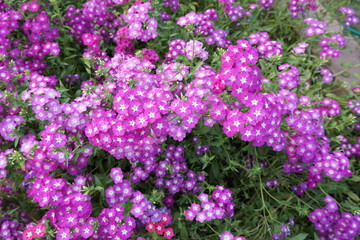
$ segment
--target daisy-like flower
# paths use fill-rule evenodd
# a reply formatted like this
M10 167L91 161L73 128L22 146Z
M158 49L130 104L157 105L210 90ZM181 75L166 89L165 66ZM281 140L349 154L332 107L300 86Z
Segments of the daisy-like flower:
M59 133L55 133L52 141L54 145L54 147L58 147L57 148L64 146L66 143L66 135L64 134Z
M144 210L140 204L134 204L132 207L132 209L130 211L133 216L137 218L143 214Z
M189 209L185 211L185 217L186 219L191 221L195 219L196 215L196 213Z
M68 240L72 239L72 234L70 233L70 229L68 228L60 228L57 233L56 236L56 240Z
M164 233L165 229L164 225L161 223L155 223L154 227L155 231L158 235L162 235Z
M163 233L165 235L163 235L166 239L170 239L175 235L173 229L171 228L167 228L169 229L165 229Z
M94 232L91 224L90 223L86 223L84 224L83 224L80 230L80 232L81 236L87 239L88 238L92 236Z
M169 215L164 213L161 215L161 220L159 221L165 225L163 226L166 226L170 224L171 224L172 219L171 215Z
M35 231L34 227L31 227L27 229L23 232L22 236L23 238L23 240L33 240L31 239L35 238L35 234L34 229Z
M151 221L150 221L146 223L145 229L149 232L151 233L154 232L155 228L155 223Z

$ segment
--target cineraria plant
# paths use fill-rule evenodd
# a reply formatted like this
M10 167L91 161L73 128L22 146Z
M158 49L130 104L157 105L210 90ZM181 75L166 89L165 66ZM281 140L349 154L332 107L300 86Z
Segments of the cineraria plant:
M53 239L59 240L106 239L219 239L224 240L271 239L276 240L329 239L354 240L360 236L359 180L360 124L360 87L346 88L338 78L345 70L336 73L331 70L331 59L339 58L347 42L346 32L330 30L328 20L335 17L346 27L359 22L356 11L333 0L329 0L329 10L338 14L330 16L317 10L319 2L312 0L275 1L271 0L192 0L116 0L46 1L40 0L20 1L0 0L0 148L0 239L10 240Z

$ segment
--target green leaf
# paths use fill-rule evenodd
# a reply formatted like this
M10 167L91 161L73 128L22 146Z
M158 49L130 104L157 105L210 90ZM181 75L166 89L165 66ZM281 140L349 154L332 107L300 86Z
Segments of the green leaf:
M360 200L359 196L353 192L352 191L348 191L347 194L351 199L357 202L359 202Z
M326 97L336 100L339 100L339 97L332 93L328 93L327 92Z
M15 148L16 148L19 142L20 137L18 136L15 140L14 144Z
M354 176L348 180L355 182L360 182L360 176Z
M289 240L303 240L307 238L308 234L304 233L301 233L293 237L287 238Z
M185 227L182 227L180 231L180 239L189 239L188 234L188 233Z
M15 207L17 208L12 209L7 212L7 214L12 215L10 214L14 213L19 210L19 207Z
M309 69L305 70L302 74L301 77L300 77L302 81L308 80L311 76L311 71Z
M176 115L167 122L171 122L175 120L181 119L180 116Z
M340 65L343 67L352 68L353 66L354 65L348 62L342 62Z
M200 67L201 66L203 65L203 61L199 61L189 74L188 77L189 78L193 76L197 71Z
M208 126L202 124L202 121L201 124L197 125L199 126L198 130L199 134L206 134L212 130L212 128Z
M314 233L314 240L321 240L318 236Z
M98 176L97 177L95 174L94 179L96 186L102 186L101 180L100 180Z
M272 72L271 74L266 77L271 80L272 79L276 76L277 76L278 72Z
M355 76L360 79L360 73L354 73Z

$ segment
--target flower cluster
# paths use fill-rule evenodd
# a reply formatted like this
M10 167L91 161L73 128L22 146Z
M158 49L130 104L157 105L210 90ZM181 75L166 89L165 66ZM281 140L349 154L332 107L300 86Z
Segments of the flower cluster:
M174 39L176 40L172 40L169 44L169 51L166 55L168 60L172 60L176 59L179 55L183 55L187 57L188 59L192 60L196 57L198 57L202 59L202 60L206 60L208 57L208 53L203 47L203 43L196 40L191 40L188 42L183 41L185 40L179 39Z
M21 239L22 233L25 227L26 226L24 225L30 221L30 217L26 214L24 212L20 211L17 215L15 219L12 218L8 215L2 215L2 217L0 221L0 237L5 240L17 239ZM5 208L5 206L2 206L4 202L0 199L0 208Z
M154 170L154 174L156 175L155 186L159 188L165 187L169 192L173 195L181 191L185 193L188 191L195 193L199 192L200 190L199 184L205 180L204 174L197 174L193 171L189 170L184 157L184 148L177 146L169 145L165 153L165 159L157 164Z
M349 161L345 154L339 151L334 151L333 154L328 154L321 156L318 158L314 168L311 168L311 171L315 174L315 178L318 173L318 171L329 177L335 179L333 180L338 181L342 180L345 176L352 176L352 174L348 168L349 166Z
M22 146L22 152L30 158L26 163L26 167L29 171L33 169L40 173L47 173L52 171L59 166L73 175L77 175L87 164L87 156L91 155L91 151L88 149L82 152L78 158L74 158L74 154L69 152L73 150L72 146L77 147L77 143L71 140L71 135L82 134L88 121L89 116L85 115L87 108L96 105L96 101L87 101L87 100L69 103L62 103L57 99L61 94L53 88L57 81L56 77L45 77L35 72L30 74L29 81L30 90L24 92L22 99L24 102L29 101L37 119L41 121L49 121L53 123L46 126L44 130L40 133L41 138L40 142L35 141L34 136L29 135L20 142ZM37 142L35 152L30 151L34 146L34 142Z
M306 49L309 45L309 44L305 42L300 42L302 43L298 43L297 48L296 46L293 50L295 54L300 54L304 53Z
M283 64L285 65L281 65L277 68L281 71L278 75L279 79L279 83L280 87L285 88L292 89L298 86L300 79L299 72L297 68L289 64Z
M278 185L280 184L278 179L272 179L274 180L269 180L264 183L264 185L268 188L280 186Z
M139 221L141 227L145 225L148 232L156 231L156 234L163 235L170 240L174 235L172 228L165 229L166 226L171 224L171 212L165 208L158 209L149 201L146 198L140 191L135 191L132 187L131 183L127 180L123 179L123 174L121 168L111 168L110 176L116 185L111 186L105 190L105 194L107 202L111 209L104 209L99 216L100 227L98 232L101 237L104 233L110 237L114 237L118 234L123 237L120 239L128 239L132 235L133 231L137 225L135 219ZM130 202L132 206L129 213L134 217L127 217L119 229L119 224L125 217L125 209L120 205Z
M360 233L360 215L354 215L348 212L345 212L341 214L338 211L338 206L336 201L330 196L326 196L324 200L326 202L326 206L324 208L316 209L313 212L309 213L309 219L314 225L317 231L320 238L326 240L341 239L346 240L350 240Z
M10 81L13 80L16 84L20 84L25 80L23 76L19 75L30 69L34 71L42 72L46 69L45 56L49 54L54 55L58 55L60 50L58 44L55 40L59 35L59 32L57 28L52 28L51 25L50 19L45 11L38 11L41 7L35 0L27 6L31 6L31 13L28 12L29 8L24 8L24 16L26 20L23 21L23 16L21 12L5 7L6 10L0 12L1 26L0 33L0 38L2 45L0 48L0 54L2 57L0 68L0 80L5 83L7 83L6 87L10 90L14 89L14 84ZM18 39L12 42L11 35L16 30L22 30L25 34L24 38Z
M29 227L28 226L24 232L23 232L22 236L24 240L30 240L34 238L43 237L45 233L45 226L41 224L39 224Z
M223 125L223 130L226 135L230 137L241 132L241 139L245 141L253 142L253 145L258 146L265 144L272 147L277 151L281 151L285 146L285 136L283 132L276 130L280 124L281 114L279 110L275 110L279 105L275 106L277 102L283 102L286 96L276 96L269 94L259 93L260 89L261 72L256 66L251 64L256 63L259 56L259 52L251 46L249 42L244 40L239 40L237 46L230 46L222 57L222 70L214 79L216 85L223 82L223 87L229 86L228 90L232 96L237 99L231 105L224 102L220 102L212 107L210 116ZM287 108L295 109L296 105L292 104L288 104ZM285 90L280 93L287 93ZM293 96L293 100L298 100ZM267 103L263 104L264 100Z
M335 34L333 35L332 35L328 38L323 38L319 41L319 45L320 45L322 50L319 55L320 55L321 58L339 58L340 56L340 51L333 48L334 44L335 44L340 48L345 47L346 43L346 38L344 37L340 34Z
M205 221L210 221L216 219L221 219L227 217L232 217L234 213L234 208L235 204L232 201L232 192L228 189L224 188L224 186L216 186L216 189L212 193L210 199L208 194L202 193L197 197L201 202L200 204L196 203L192 203L190 207L185 211L185 218L191 221L195 220L202 223Z
M281 224L281 231L280 233L276 233L272 235L272 240L279 240L286 239L286 237L287 237L291 234L290 231L290 230L288 226L284 224Z
M150 2L143 2L145 3L140 3L132 5L127 12L125 16L125 22L129 24L129 37L132 39L137 39L146 42L157 37L157 27L158 23L157 23L156 19L149 16L149 12L151 11L152 7Z
M173 60L177 58L180 55L185 55L185 51L186 41L185 41L182 39L175 39L169 42L169 50L167 54L166 53L166 58L169 60Z
M33 45L29 47L26 52L29 57L40 59L44 58L47 54L58 55L60 51L59 47L57 42L52 42L59 36L59 32L57 28L50 28L50 20L46 13L47 12L39 12L36 18L28 18L23 25L22 28ZM35 12L39 11L41 5L37 4L37 0L34 0L31 4L24 3L23 5L24 11L29 5L29 10Z
M42 6L36 2L38 1L36 0L31 1L33 2L27 3L27 2L22 4L20 8L21 10L25 12L26 11L36 12L39 11Z
M269 59L273 56L280 55L282 55L282 46L279 42L270 40L269 38L270 38L269 34L266 32L256 32L258 33L250 34L249 37L249 42L253 45L257 45L257 49L260 55L261 56L266 58Z
M99 32L101 37L104 39L108 39L110 37L114 37L114 33L113 29L119 26L120 23L116 17L115 14L109 11L113 6L113 2L111 0L103 1L91 0L84 3L82 8L77 8L73 6L69 6L65 14L66 19L64 23L71 28L70 33L77 41L82 42L82 35L87 33L92 34Z
M113 3L118 4L128 3L130 1L128 0L112 0Z
M154 64L155 63L159 60L159 56L153 49L149 49L145 48L143 49L142 49L141 53L142 59L150 62Z
M206 153L210 150L210 146L208 145L203 145L199 143L197 142L199 142L199 138L198 136L194 136L193 138L193 142L196 143L197 143L195 150L195 153L200 156L204 155Z
M6 168L7 162L6 156L2 151L0 154L0 178L2 178L6 177L6 171L5 166Z
M351 109L355 114L360 115L360 101L354 100L350 100L349 102L348 100L348 105L349 109Z
M171 19L171 15L165 12L161 12L160 10L159 14L161 15L159 17L163 23L164 23Z
M216 44L217 46L226 48L227 47L230 45L231 45L231 41L227 39L228 33L229 32L222 29L218 29L218 30L213 31L211 36L208 36L205 40L208 45Z
M25 120L22 116L18 115L12 115L5 117L0 123L0 135L6 140L10 141L14 141L17 137L16 131L16 127L22 124Z
M345 15L346 13L345 23L345 27L349 27L351 24L355 24L354 25L359 23L359 18L353 14L355 14L355 13L354 9L346 7L340 7L339 10L340 11L344 13Z
M185 50L185 54L188 59L192 60L196 57L198 57L205 61L208 57L208 53L203 47L203 43L196 40L190 40L190 41L186 43Z
M165 7L170 7L173 12L176 12L180 7L180 0L164 0L163 3Z
M340 147L341 149L348 158L352 157L353 155L357 157L359 157L360 155L360 139L359 137L357 138L355 143L351 143L348 138L343 135L339 135L338 138L341 144Z
M219 47L228 47L231 43L231 41L227 39L227 31L220 29L215 30L214 26L214 22L219 18L215 9L208 9L203 13L197 13L193 12L189 13L184 16L180 17L177 22L178 25L183 26L192 24L195 28L193 32L198 35L202 36L207 37L206 40L207 44L211 45L216 43Z
M77 176L74 181L75 183L70 185L64 178L54 178L49 175L39 175L34 181L29 184L27 191L28 196L34 199L34 201L38 202L41 207L48 206L52 207L43 217L41 222L47 220L57 229L57 239L62 239L66 240L78 237L89 238L93 233L91 222L94 221L90 217L92 210L92 206L90 202L90 197L81 193L82 188L86 183L86 177ZM31 228L27 229L30 233L35 229Z
M14 151L13 149L10 149L6 150L4 152L0 152L0 179L3 178L5 178L7 174L6 165L7 167L7 156L13 153Z
M235 22L242 18L246 16L248 16L252 13L249 11L245 11L243 7L240 5L235 5L235 1L222 1L220 0L218 1L224 4L224 11L227 15L229 17L230 21Z
M264 6L262 7L268 8L274 5L275 1L273 0L259 0L259 5Z
M93 239L102 239L106 238L117 239L129 239L135 231L136 223L135 219L130 216L125 217L124 213L125 209L121 206L117 206L112 208L104 208L100 213L98 218L98 222L99 226L97 232L93 234Z
M299 197L308 189L315 189L324 176L338 182L351 174L349 157L358 157L360 150L360 137L355 142L344 136L339 137L341 151L332 151L331 138L326 135L324 122L342 113L337 101L307 94L307 90L301 89L302 85L316 83L299 77L310 73L309 80L323 75L323 82L330 83L334 76L323 66L312 67L304 59L315 58L316 65L326 62L320 58L337 58L340 52L334 46L343 47L347 41L341 34L325 35L326 24L313 18L304 19L309 26L306 30L307 35L320 40L321 50L320 57L302 54L309 45L305 42L298 43L291 53L283 50L282 39L273 42L267 32L254 32L233 44L230 39L239 39L232 29L217 21L220 15L239 29L243 27L241 20L250 26L255 22L245 19L256 9L259 14L254 19L274 4L274 0L260 0L246 9L233 0L220 0L210 4L218 9L195 5L202 13L193 12L179 17L180 0L148 1L106 0L90 0L65 9L54 0L44 6L33 0L22 4L19 11L0 0L0 146L0 238L8 240L55 237L59 240L86 239L132 239L159 235L169 240L177 234L171 224L179 226L185 218L205 230L203 222L234 217L239 189L211 185L219 176L205 178L208 170L215 171L219 162L224 169L224 175L238 173L240 177L249 174L245 180L251 189L258 185L268 193L287 184L286 174L303 173L294 179L300 180L301 184L291 187ZM350 239L359 234L359 216L346 213L339 216L333 199L326 198L328 209L308 215L323 239ZM159 33L172 39L167 53L167 44L155 44L167 39L158 39L158 31L164 29L177 28L176 23L200 37L191 40L180 33ZM305 8L316 9L316 4L311 0L292 0L289 5L293 18L305 14ZM18 195L20 204L34 206L34 222L21 213L16 217L11 195ZM214 146L237 149L249 157L235 160L227 153L228 161L220 162L222 150ZM257 179L252 176L269 172L276 165L276 169L282 168L282 176L272 174L264 184L251 184ZM246 240L219 227L220 240ZM274 162L258 156L256 148L264 145L261 152L274 150L268 156L283 156ZM282 224L280 233L273 234L272 239L283 239L290 234L289 226ZM360 111L359 100L348 101L349 111L358 115ZM82 55L84 65L74 66L65 61ZM347 23L357 22L352 10L341 8L348 16ZM172 8L173 15L158 11L164 6ZM347 130L360 130L360 123L356 123ZM297 44L289 36L289 45ZM66 49L70 42L77 46ZM58 37L68 31L72 35ZM194 224L186 221L183 227ZM281 162L286 153L287 162ZM164 21L173 18L178 22ZM108 181L108 171L113 184ZM60 47L66 47L60 55ZM154 19L160 15L161 22ZM183 203L187 204L183 213Z
M134 49L134 45L129 35L129 28L128 26L124 26L120 28L119 28L117 32L116 31L115 41L117 45L115 48L115 52L118 54L134 54L135 50Z
M333 80L333 75L330 70L326 68L322 68L320 72L320 73L322 76L322 81L327 84L330 84Z
M289 9L291 13L290 16L293 18L298 18L299 16L304 17L306 16L306 14L305 10L308 9L315 11L317 8L316 1L314 0L291 0L289 3Z
M338 181L347 176L351 176L352 175L349 169L349 161L343 153L336 151L332 153L329 144L329 140L325 135L322 125L322 118L326 116L335 116L340 114L339 104L335 100L326 99L319 103L312 103L317 104L321 106L302 110L297 110L286 119L288 126L292 127L295 131L290 135L290 139L286 149L289 160L284 164L283 171L285 173L300 172L308 171L309 173L307 180L299 186L294 186L293 189L295 191L300 195L309 188L312 189L316 187L318 182L322 181L321 173L337 181ZM303 164L308 164L306 169Z
M235 236L230 232L228 231L227 231L223 232L223 233L219 235L220 240L246 240L246 238L241 236Z
M114 96L112 109L109 110L103 107L99 107L91 111L92 121L86 125L85 134L89 139L90 143L96 146L100 146L117 158L120 159L126 157L133 163L139 161L150 168L152 162L146 163L146 159L150 159L161 152L159 147L164 140L170 130L168 120L169 105L173 97L169 87L162 88L165 84L159 75L163 73L154 74L146 72L146 68L153 68L152 63L137 57L126 57L119 54L110 60L107 65L115 78L115 83L110 84L112 93ZM136 84L136 87L129 86L128 84Z
M314 18L307 18L303 20L309 25L305 30L307 36L320 35L324 33L326 29L326 23L322 21L320 21Z
M174 235L174 230L171 228L166 228L170 223L171 225L171 217L166 214L162 214L160 218L150 221L146 223L146 229L149 233L153 233L154 232L159 235L163 235L166 239L171 239Z
M90 50L96 54L102 53L101 52L99 42L101 38L98 34L84 33L81 37L84 45L88 46Z

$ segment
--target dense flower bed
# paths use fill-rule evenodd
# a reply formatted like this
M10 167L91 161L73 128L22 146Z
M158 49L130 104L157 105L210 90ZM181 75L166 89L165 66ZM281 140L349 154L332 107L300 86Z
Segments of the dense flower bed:
M336 91L340 83L327 67L332 58L339 58L347 38L340 32L330 32L314 0L275 1L271 0L218 0L205 1L173 0L129 0L49 1L33 0L29 2L0 0L0 238L5 240L24 239L222 239L294 239L354 240L360 233L359 183L360 131L360 87L354 87L344 96ZM359 22L352 9L334 5L343 15L342 21L346 27Z

